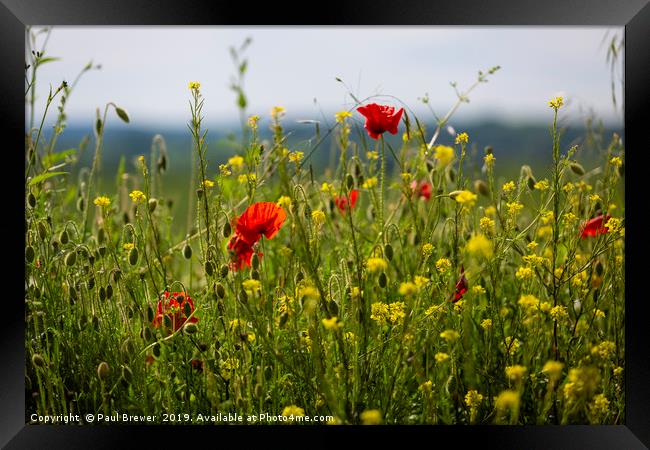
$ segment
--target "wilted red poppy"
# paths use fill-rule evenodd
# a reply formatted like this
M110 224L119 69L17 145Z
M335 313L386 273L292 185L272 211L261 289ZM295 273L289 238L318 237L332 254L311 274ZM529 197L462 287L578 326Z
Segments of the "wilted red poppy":
M401 108L396 112L394 107L386 105L380 105L375 103L371 103L357 108L357 111L363 115L366 119L364 127L365 127L370 137L374 139L379 139L380 135L387 131L393 135L397 133L398 129L398 124L405 109Z
M251 245L258 241L263 236L270 240L279 230L286 218L286 214L283 208L272 202L257 202L247 208L237 221L236 232L239 237Z
M176 331L182 327L186 322L193 323L198 322L198 318L194 317L188 318L194 310L194 306L191 297L181 292L171 292L165 291L163 295L164 299L159 300L155 317L151 324L156 328L162 326L169 327L169 332ZM169 320L165 320L167 316Z
M344 213L347 209L354 208L357 201L358 195L358 190L355 189L350 192L349 196L334 197L334 202L341 212Z
M415 195L422 198L429 200L432 194L432 185L426 181L422 181L418 184L415 179L411 184L411 188Z
M582 224L581 231L581 236L583 239L589 237L596 236L600 234L606 234L608 230L605 225L611 217L610 215L600 215Z
M233 235L228 244L228 248L231 254L231 268L234 270L240 270L245 266L250 268L252 257L254 252L253 247L254 244L250 244L240 237L238 234ZM261 256L260 252L257 256Z
M464 268L461 264L460 278L455 286L455 290L452 301L454 303L460 300L467 291L468 289L468 281L464 274Z

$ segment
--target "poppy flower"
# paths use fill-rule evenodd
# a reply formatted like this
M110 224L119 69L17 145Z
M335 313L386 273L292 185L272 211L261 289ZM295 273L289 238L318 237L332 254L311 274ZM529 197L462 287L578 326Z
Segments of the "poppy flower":
M464 274L464 267L461 265L460 279L458 281L455 287L455 293L454 291L452 302L454 303L460 300L467 291L468 289L468 281Z
M236 234L247 243L251 245L258 241L263 236L270 240L279 230L286 218L286 214L283 208L272 202L257 202L247 208L242 215L238 218L236 228Z
M343 214L348 209L354 208L357 201L358 195L358 190L355 189L350 192L349 196L335 197L334 202L339 209Z
M581 229L581 236L584 240L584 238L596 236L600 234L605 234L609 231L605 225L611 217L610 215L600 215L592 219L583 223Z
M415 179L411 184L411 188L415 195L422 198L429 200L432 194L432 185L426 181L422 181L418 184Z
M387 131L394 135L398 132L398 124L405 109L401 108L396 112L394 107L386 105L381 105L374 103L372 103L358 108L357 111L367 118L364 126L371 138L375 139L379 139L380 135Z
M204 367L204 364L202 360L198 359L194 358L196 359L192 359L190 362L192 369L193 369L199 372L202 372Z
M193 300L189 296L181 292L171 292L165 291L163 295L164 299L159 300L155 317L151 323L156 329L162 325L166 327L170 326L170 332L179 330L186 322L193 323L198 322L198 318L194 317L188 318L194 310ZM166 316L170 319L168 321L164 320Z
M254 252L253 245L242 239L238 234L233 235L228 244L228 249L230 250L232 263L231 264L231 268L235 270L240 270L245 266L250 268L252 257ZM261 256L260 252L257 256Z

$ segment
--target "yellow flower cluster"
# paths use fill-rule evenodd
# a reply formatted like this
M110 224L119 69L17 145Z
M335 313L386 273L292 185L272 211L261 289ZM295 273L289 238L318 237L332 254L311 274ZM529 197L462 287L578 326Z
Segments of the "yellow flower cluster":
M464 190L457 193L454 197L457 203L470 207L474 205L477 199L477 195L470 191Z
M377 177L370 177L366 179L362 185L363 188L368 189L369 189L376 186L378 182Z
M434 150L434 157L438 162L439 166L445 167L451 163L455 157L454 149L452 147L443 145L437 145Z
M481 234L476 234L469 239L466 249L470 254L486 258L490 258L493 254L493 248L492 243L485 235Z
M405 306L404 302L395 302L387 304L380 302L376 302L371 305L371 319L376 321L380 325L388 324L393 325L400 323L406 314L404 310Z
M450 357L447 353L441 352L439 352L434 355L434 357L436 362L440 364L441 364L449 360L451 358Z
M493 235L495 233L495 229L496 225L494 220L489 217L485 217L487 216L481 218L479 223L480 227L481 230L485 233L489 235Z
M338 321L337 317L334 316L330 318L326 318L322 319L323 326L328 330L333 331L334 331L338 330L342 325L342 323Z
M457 331L448 329L440 333L440 337L450 343L455 341L456 340L460 337L460 335Z
M366 154L366 158L369 160L377 160L379 157L379 155L377 151L367 151Z
M305 415L304 409L299 407L295 405L289 405L284 408L282 412L282 416L287 417L292 419L294 417L301 417Z
M496 160L496 159L492 153L488 153L484 158L485 165L490 168L492 168Z
M190 81L188 85L189 90L193 91L197 91L199 90L201 86L200 82L194 81Z
M548 180L544 179L544 180L539 181L534 184L534 189L536 189L542 191L549 189L550 185Z
M388 265L386 261L382 258L372 257L367 260L366 265L369 272L373 273L387 270Z
M517 216L519 212L523 209L523 205L521 203L514 201L516 202L508 202L506 205L507 210L510 216L515 217Z
M564 101L563 97L559 96L554 98L548 102L548 105L556 111L564 105Z
M285 209L289 209L291 205L292 201L290 197L283 195L276 201L277 205Z
M568 403L572 403L581 398L590 398L597 388L600 381L600 375L598 369L594 367L582 367L570 369L567 377L567 381L563 387L563 394Z
M411 282L403 282L405 283L401 283L398 291L400 295L405 296L411 296L417 294L418 290L419 290L417 285L415 283Z
M422 253L425 258L426 258L430 257L433 253L434 249L434 246L430 243L425 243L422 247Z
M554 320L559 321L563 319L568 318L568 311L566 307L564 306L559 305L552 307L549 314Z
M304 152L296 151L292 152L290 152L288 156L290 162L298 163L299 162L303 159L304 155Z
M466 132L462 132L456 135L455 142L457 144L467 144L469 139L469 137L467 133Z
M527 371L527 369L525 366L517 365L507 366L505 369L505 373L508 379L516 383L521 382L523 378Z
M437 260L435 264L436 268L439 273L444 274L447 270L451 268L451 263L449 259L445 258L441 258Z
M533 277L534 273L533 269L530 267L525 267L523 266L518 268L515 274L516 279L525 280L530 279Z
M553 383L557 382L562 374L562 370L564 366L561 362L553 360L548 360L543 367L542 372L546 374Z
M382 415L380 411L376 409L366 410L362 412L359 416L363 425L378 425L382 423Z
M603 359L608 359L615 354L616 346L614 342L609 341L605 341L593 347L591 350L592 355L598 356Z
M352 117L352 113L348 111L340 111L335 114L335 119L337 123L341 123L345 122L346 119Z
M516 187L514 182L512 181L510 181L503 184L502 189L505 194L510 194L515 188Z
M93 203L97 206L103 207L107 207L111 205L111 201L108 197L104 196L100 196L96 198L95 198Z
M326 218L326 216L324 212L320 210L314 210L311 215L312 221L316 229L319 230L325 222Z

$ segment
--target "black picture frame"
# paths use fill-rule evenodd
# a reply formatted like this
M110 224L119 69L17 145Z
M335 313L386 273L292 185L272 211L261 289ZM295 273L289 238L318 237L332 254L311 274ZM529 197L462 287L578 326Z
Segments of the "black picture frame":
M412 432L427 445L474 445L502 448L638 449L650 447L650 329L647 325L647 303L643 293L643 276L635 276L635 267L643 266L643 235L642 206L633 199L648 190L643 179L646 170L641 157L648 149L646 112L650 96L650 0L493 0L480 2L471 0L392 2L384 0L358 0L353 3L291 4L232 2L225 4L200 0L169 1L135 0L0 0L0 64L2 91L0 101L5 187L4 204L7 210L0 226L3 259L9 272L24 258L21 243L12 237L25 225L20 213L24 208L24 198L18 191L21 180L12 183L7 179L22 176L6 158L16 158L15 167L21 166L24 135L24 59L25 25L319 25L424 25L625 26L625 97L624 101L626 162L626 239L631 244L626 247L626 313L625 426L551 426L529 427L492 426L382 427L315 427L324 437L312 438L313 427L255 427L252 434L249 427L198 427L74 426L25 425L24 388L24 308L18 274L5 280L0 329L0 374L0 445L10 448L93 448L136 447L133 432L141 433L147 446L197 445L198 439L209 438L214 445L224 445L224 438L235 439L247 448L252 435L267 441L281 431L280 445L312 446L316 444L336 446L350 442L352 432L362 438L396 439L397 443L416 445Z

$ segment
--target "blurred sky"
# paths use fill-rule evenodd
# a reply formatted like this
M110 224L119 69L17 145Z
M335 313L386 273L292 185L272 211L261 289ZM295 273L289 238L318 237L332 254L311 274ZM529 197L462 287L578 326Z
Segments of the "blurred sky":
M607 123L620 125L623 113L614 109L611 98L611 79L603 37L622 33L622 28L583 27L417 27L54 27L45 52L63 60L41 66L37 92L42 102L50 83L55 87L64 79L70 82L91 59L103 69L85 74L70 99L67 108L70 124L92 124L95 108L112 101L128 110L134 125L149 127L184 127L188 119L188 80L201 81L208 126L238 120L234 93L227 88L234 68L229 52L229 46L238 46L249 36L253 41L245 53L249 61L245 88L249 101L249 112L266 116L273 105L285 105L289 119L320 119L320 108L329 113L351 106L344 87L334 79L340 76L359 98L379 93L398 96L426 120L432 117L417 99L428 93L436 114L443 115L455 101L455 94L449 83L456 80L461 90L474 82L478 70L498 65L503 68L470 95L471 102L461 106L457 117L472 120L490 120L514 122L548 121L550 116L547 102L553 95L562 94L570 101L568 110L574 120L579 120L590 108ZM620 60L616 76L621 77L623 64ZM617 80L617 99L621 101L620 84Z

